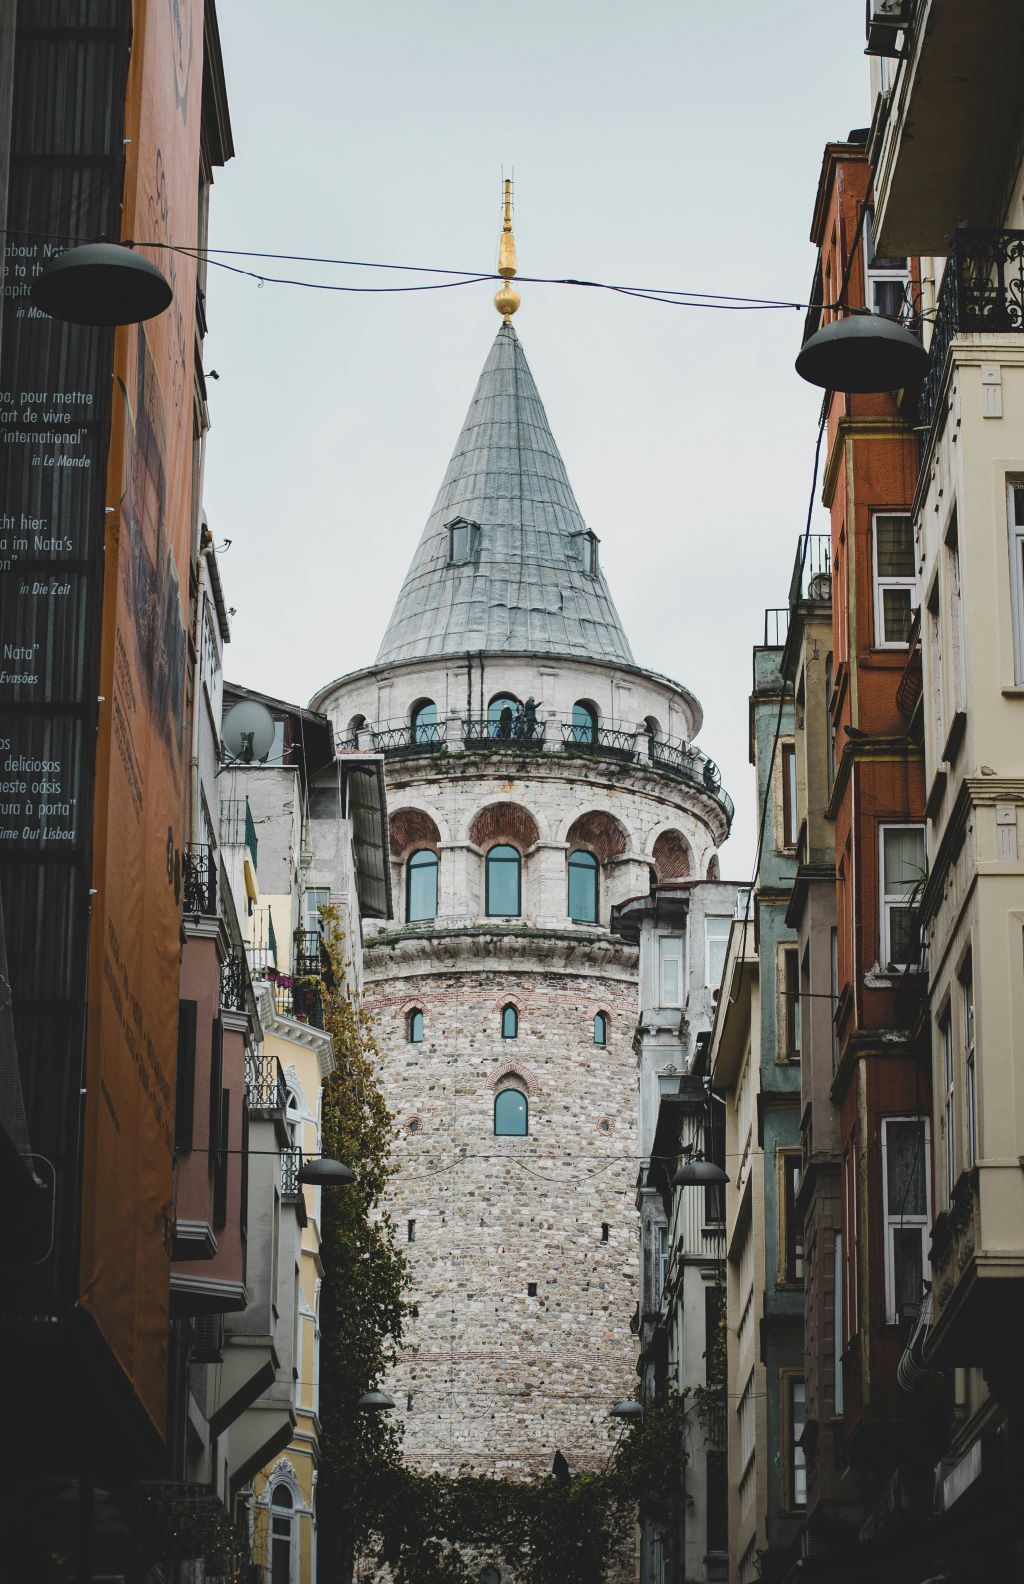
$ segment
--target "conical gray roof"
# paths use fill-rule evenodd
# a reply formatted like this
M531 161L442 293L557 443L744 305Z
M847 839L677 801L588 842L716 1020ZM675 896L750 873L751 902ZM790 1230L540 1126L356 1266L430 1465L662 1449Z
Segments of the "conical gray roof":
M600 568L590 575L590 540L522 348L510 323L502 325L489 353L445 477L403 585L377 657L381 663L482 650L574 655L632 664L633 657ZM451 565L449 524L459 517L480 526L471 560Z

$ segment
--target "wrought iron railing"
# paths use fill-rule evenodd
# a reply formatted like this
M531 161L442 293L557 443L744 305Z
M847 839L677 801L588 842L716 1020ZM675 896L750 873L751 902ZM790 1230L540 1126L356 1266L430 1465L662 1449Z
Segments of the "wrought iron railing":
M569 720L562 723L562 744L564 749L574 752L578 751L629 758L633 757L637 744L636 729L619 726L582 725Z
M908 650L906 662L896 690L897 705L902 713L909 721L921 696L923 686L921 612L919 605L913 612L907 639Z
M296 1146L283 1149L281 1156L281 1193L284 1198L294 1198L299 1196L301 1192L298 1176L302 1163L302 1150Z
M489 719L468 719L463 724L463 745L468 748L519 749L542 749L545 741L545 722L538 720L515 720L503 726L500 721Z
M287 1089L278 1059L273 1055L260 1052L247 1054L245 1066L246 1092L247 1103L251 1111L278 1111L283 1114L287 1107L288 1097Z
M427 752L435 751L445 743L444 728L441 724L430 724L420 723L413 725L404 723L396 725L383 724L372 728L374 749L385 754Z
M271 909L267 904L254 910L250 923L250 938L246 948L252 976L256 978L266 978L271 971L277 968L277 946Z
M186 914L213 916L217 912L216 862L213 849L207 844L187 844L182 852L183 888L183 909Z
M248 798L224 800L221 804L220 813L220 829L222 842L228 845L245 845L251 851L253 866L257 864L258 840Z
M831 536L826 534L811 534L806 537L806 548L803 536L798 542L789 592L790 608L802 599L826 602L831 600Z
M244 1012L247 1005L247 995L249 984L249 969L244 950L231 949L221 965L220 976L220 1004L223 1009Z
M321 974L323 967L324 949L322 937L318 929L311 930L297 929L294 935L294 976L315 976Z
M939 293L929 355L929 367L919 394L916 419L923 445L927 445L944 382L946 356L953 337L959 333L1014 334L1024 332L1024 230L962 230L954 232Z
M773 647L784 648L787 639L790 615L789 607L784 608L766 608L764 615L764 647L769 648Z
M731 824L734 814L734 802L723 787L720 769L715 762L696 748L683 740L650 736L649 741L649 757L653 763L682 777L692 785L710 794L722 806Z

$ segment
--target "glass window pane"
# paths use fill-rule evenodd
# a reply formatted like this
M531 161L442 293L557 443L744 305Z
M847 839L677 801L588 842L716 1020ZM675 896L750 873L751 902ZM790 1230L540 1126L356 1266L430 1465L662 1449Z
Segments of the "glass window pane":
M883 641L887 643L907 642L912 620L912 591L908 588L896 588L888 587L882 589Z
M438 859L436 854L428 851L419 851L410 857L407 868L407 921L433 920L437 914L438 886Z
M887 1197L887 1215L891 1218L906 1216L925 1216L927 1212L926 1183L926 1159L924 1122L920 1119L890 1120L885 1125Z
M586 922L597 922L598 867L596 858L591 853L580 851L570 855L568 866L568 908L570 917L575 921Z
M517 917L520 913L520 857L517 850L509 846L498 846L491 849L487 856L486 891L486 911L488 916Z
M880 515L875 519L876 539L876 572L879 577L902 577L913 578L915 574L913 536L910 516L902 515Z
M921 930L913 909L907 907L893 906L889 908L889 961L895 964L913 965L919 962L921 951Z
M874 280L872 284L873 309L876 313L895 319L900 317L906 303L906 288L903 280ZM896 268L903 267L897 263Z
M658 1004L665 1007L682 1005L683 984L682 963L683 941L681 936L661 935L658 939L659 973Z
M518 1015L516 1009L510 1005L503 1009L502 1020L502 1038L516 1038L518 1033Z
M412 714L413 742L433 742L437 740L437 705L428 701L417 708Z
M805 1506L807 1497L806 1474L806 1458L803 1448L797 1444L803 1432L805 1421L805 1384L803 1380L793 1380L790 1389L791 1429L793 1448L793 1490L792 1494L794 1506Z
M909 896L924 876L925 868L924 831L918 827L890 828L883 831L883 866L884 890L887 897L900 896Z
M904 1227L894 1226L893 1233L894 1289L897 1321L902 1319L904 1306L916 1306L920 1304L923 1291L923 1239L920 1227Z
M594 712L585 704L578 702L572 708L572 721L571 740L584 743L591 743L596 739L597 721Z
M607 1043L607 1018L602 1012L595 1015L594 1026L594 1041L596 1044L603 1045Z
M424 1035L424 1015L422 1010L414 1010L409 1016L409 1036L410 1042L417 1043L422 1042Z
M494 1111L494 1133L500 1136L525 1136L527 1132L528 1111L526 1096L516 1090L504 1090L496 1096Z

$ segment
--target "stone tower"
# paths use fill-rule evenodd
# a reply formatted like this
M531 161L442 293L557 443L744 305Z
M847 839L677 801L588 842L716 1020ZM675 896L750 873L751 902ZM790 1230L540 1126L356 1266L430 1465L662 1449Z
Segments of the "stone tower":
M717 874L716 850L728 833L732 808L713 763L690 743L702 723L700 704L686 688L635 664L600 567L597 538L584 523L510 316L518 305L506 244L497 306L504 316L374 665L325 686L313 703L333 721L340 748L374 746L385 754L396 918L366 929L366 999L377 1017L384 1056L383 1082L399 1134L391 1210L411 1260L416 1311L388 1388L404 1421L406 1457L425 1466L523 1474L547 1471L557 1449L576 1470L604 1463L613 1431L608 1409L636 1387L631 1330L636 1264L637 949L608 932L610 908L661 880ZM661 971L684 973L685 956Z

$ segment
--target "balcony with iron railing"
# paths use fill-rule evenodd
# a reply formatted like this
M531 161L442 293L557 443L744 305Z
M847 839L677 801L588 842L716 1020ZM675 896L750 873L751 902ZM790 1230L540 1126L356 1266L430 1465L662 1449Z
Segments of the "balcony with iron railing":
M245 1062L246 1099L250 1112L269 1113L278 1113L283 1117L288 1105L288 1092L279 1060L276 1056L261 1052L247 1052Z
M764 628L763 647L768 648L784 648L788 635L790 611L788 606L783 608L766 608L764 614Z
M246 947L252 978L265 978L278 967L277 944L272 912L268 904L254 909L249 926L249 938Z
M731 823L735 811L732 800L722 787L720 769L705 753L684 740L652 733L647 725L610 721L584 724L570 717L514 719L511 723L489 718L458 720L456 742L463 751L481 751L497 755L527 751L542 753L586 754L641 766L652 766L680 777L717 801ZM418 753L439 749L445 740L445 726L413 727L372 727L375 744L386 753ZM418 741L419 733L427 733L428 740Z
M242 1013L247 1010L250 988L249 968L244 948L231 948L221 964L220 977L220 1005L222 1009Z
M248 847L254 869L257 864L258 840L248 798L223 800L220 809L220 830L222 844Z
M1024 333L1024 230L961 230L954 231L938 296L929 351L929 367L918 397L916 419L923 450L928 447L945 385L948 354L953 340L960 334L1004 336Z
M790 611L803 600L828 604L831 599L832 584L831 569L831 536L827 534L811 534L802 536L798 542L789 592L789 603Z
M383 722L370 727L375 751L385 754L414 754L436 752L446 744L444 724Z
M185 845L182 851L183 910L186 915L213 917L217 912L217 865L213 848L205 844L191 843Z
M281 1196L286 1199L294 1199L301 1196L302 1191L298 1176L302 1165L302 1150L297 1146L290 1146L283 1150L281 1156Z

